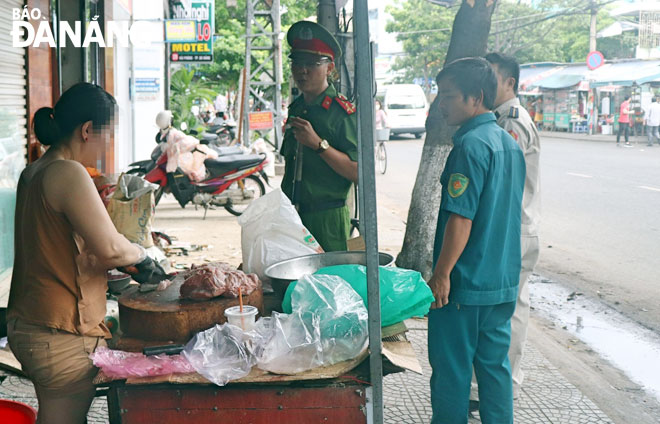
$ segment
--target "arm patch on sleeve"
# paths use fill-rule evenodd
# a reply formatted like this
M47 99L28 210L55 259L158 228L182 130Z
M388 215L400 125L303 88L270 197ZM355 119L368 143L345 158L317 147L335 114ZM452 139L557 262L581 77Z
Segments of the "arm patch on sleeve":
M468 186L469 182L468 178L462 174L458 173L455 173L450 175L448 186L448 193L452 198L456 198L462 195L466 190Z

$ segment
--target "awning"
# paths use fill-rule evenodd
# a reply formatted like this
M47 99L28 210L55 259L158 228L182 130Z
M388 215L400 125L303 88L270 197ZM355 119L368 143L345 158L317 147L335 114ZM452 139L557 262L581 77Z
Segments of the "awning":
M543 63L541 64L535 64L523 65L520 67L519 88L523 91L529 91L533 89L534 83L548 77L563 68L561 66L555 63Z
M588 68L582 64L567 64L555 68L552 73L546 74L547 76L534 82L532 85L544 89L556 90L572 87L587 79Z
M556 75L553 75L538 82L534 84L540 88L547 89L562 89L572 87L580 83L584 79L584 75L566 74L560 74Z
M598 87L610 85L628 86L638 85L654 81L660 81L660 61L656 60L650 61L641 61L638 60L615 63L609 63L591 72L587 79L592 80L591 87Z

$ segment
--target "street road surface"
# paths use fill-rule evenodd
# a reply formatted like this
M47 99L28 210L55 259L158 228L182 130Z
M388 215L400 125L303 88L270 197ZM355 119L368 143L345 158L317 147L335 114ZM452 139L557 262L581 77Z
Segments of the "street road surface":
M551 277L584 293L601 299L626 315L660 332L660 221L660 145L648 149L643 143L631 148L616 147L613 142L581 141L542 137L541 169L543 214L540 232L542 250L537 273ZM400 225L406 218L422 150L423 142L419 140L401 139L387 143L389 164L386 175L378 175L379 226L386 225L389 231L398 226L399 234L382 240L393 251L400 246L405 228Z
M589 294L599 297L625 314L655 330L660 330L660 236L660 146L649 148L644 143L631 148L616 147L613 142L598 142L543 138L541 160L543 216L540 236L542 249L538 273L560 274L559 280Z

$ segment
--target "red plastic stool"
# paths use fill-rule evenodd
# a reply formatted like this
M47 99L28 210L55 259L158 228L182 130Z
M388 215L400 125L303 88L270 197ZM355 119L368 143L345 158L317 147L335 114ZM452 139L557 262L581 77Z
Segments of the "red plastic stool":
M0 422L4 424L36 424L37 411L29 405L18 402L8 400L0 399Z

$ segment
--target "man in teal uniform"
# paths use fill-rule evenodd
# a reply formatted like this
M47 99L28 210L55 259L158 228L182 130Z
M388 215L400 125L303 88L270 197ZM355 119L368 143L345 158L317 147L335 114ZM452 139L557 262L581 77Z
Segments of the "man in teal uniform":
M336 90L329 80L335 71L335 61L341 54L341 48L333 36L323 27L313 22L301 21L292 25L287 34L287 40L292 49L290 54L292 74L295 83L302 93L289 107L289 114L281 152L285 159L285 171L282 183L282 190L297 207L303 223L326 251L345 251L350 228L350 215L346 202L351 184L358 180L357 124L355 106ZM296 162L302 159L302 177L296 183ZM302 146L302 154L298 157L299 145Z
M429 314L429 357L433 372L431 379L432 423L452 424L467 423L470 388L473 367L479 384L480 418L484 424L513 424L512 378L508 357L511 317L514 311L521 266L520 244L521 224L521 206L525 176L524 156L513 138L497 124L492 110L497 90L497 80L488 62L480 58L468 58L455 61L445 67L437 76L439 106L448 124L460 126L453 138L454 146L448 158L441 178L442 194L434 247L434 271L429 283L436 299Z

